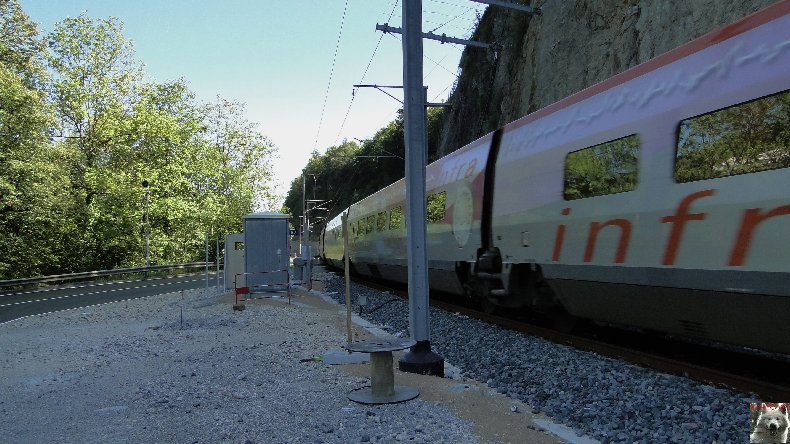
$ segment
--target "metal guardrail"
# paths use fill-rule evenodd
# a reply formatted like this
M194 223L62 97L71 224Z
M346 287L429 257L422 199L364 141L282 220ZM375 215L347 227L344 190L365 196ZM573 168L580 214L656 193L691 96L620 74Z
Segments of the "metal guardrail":
M62 282L83 279L98 277L137 273L144 273L152 271L170 270L177 269L201 268L207 266L211 267L215 265L215 262L196 262L194 263L180 264L158 265L118 269L94 271L29 278L25 278L6 280L0 281L0 288L16 286L22 286L52 282Z

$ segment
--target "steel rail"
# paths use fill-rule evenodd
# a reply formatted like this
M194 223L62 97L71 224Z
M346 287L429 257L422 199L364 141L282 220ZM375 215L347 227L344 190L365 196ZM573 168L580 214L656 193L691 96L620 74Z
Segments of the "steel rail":
M522 321L485 313L468 307L438 300L432 297L429 304L433 307L466 316L507 329L543 338L552 342L595 353L609 358L622 360L644 367L670 374L686 377L701 382L758 395L763 402L783 402L790 398L790 385L781 385L730 372L717 368L691 363L654 353L562 332ZM378 281L367 280L358 276L353 279L357 283L381 290L386 290L401 298L408 298L406 292Z
M642 351L601 341L561 332L547 328L482 312L440 301L436 301L435 307L461 314L511 330L540 337L553 342L592 352L607 357L626 361L638 365L667 373L686 377L698 381L719 386L724 386L741 391L754 393L766 402L781 402L790 398L790 386L783 386L732 373L722 370L691 363L649 352Z

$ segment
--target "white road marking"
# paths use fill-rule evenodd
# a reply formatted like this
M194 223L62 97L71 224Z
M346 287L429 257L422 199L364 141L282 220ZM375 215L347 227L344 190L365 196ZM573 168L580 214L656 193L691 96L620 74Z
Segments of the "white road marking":
M204 281L204 279L192 279L192 280L172 282L168 283L161 283L144 286L128 287L113 289L108 289L92 292L69 295L64 295L48 298L25 301L13 302L15 303L0 304L0 308L8 306L25 304L29 303L50 301L58 299L62 299L106 293L111 292L123 291L147 288L152 287L190 283ZM118 283L127 283L125 280Z

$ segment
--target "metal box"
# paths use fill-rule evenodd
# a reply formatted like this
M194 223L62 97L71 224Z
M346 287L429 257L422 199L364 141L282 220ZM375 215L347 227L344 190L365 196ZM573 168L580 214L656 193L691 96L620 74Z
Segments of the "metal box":
M225 236L224 272L225 292L246 286L245 280L244 247L244 233L230 234Z
M289 254L290 250L289 237L288 215L280 213L268 212L260 212L243 216L244 224L244 268L246 285L252 293L260 293L272 291L287 291L289 283Z

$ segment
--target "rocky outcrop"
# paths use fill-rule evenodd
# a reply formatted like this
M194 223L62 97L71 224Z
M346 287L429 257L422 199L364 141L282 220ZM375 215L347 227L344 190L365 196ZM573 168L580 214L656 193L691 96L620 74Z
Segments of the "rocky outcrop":
M483 16L472 39L497 44L496 50L467 47L461 59L462 74L450 99L451 108L446 110L440 149L440 154L446 154L499 127L678 46L772 4L775 0L749 0L738 2L711 0L548 0L531 2L542 9L540 15L531 16L522 12L491 6Z

